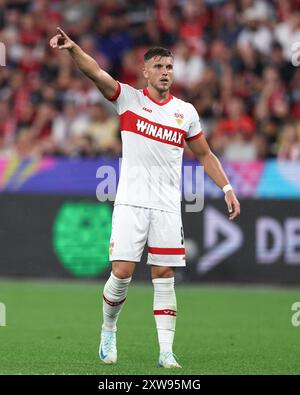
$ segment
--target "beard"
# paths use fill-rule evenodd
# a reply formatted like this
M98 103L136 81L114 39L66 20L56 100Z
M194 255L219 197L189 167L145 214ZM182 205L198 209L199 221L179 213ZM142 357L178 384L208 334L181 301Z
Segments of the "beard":
M168 91L169 91L171 84L164 84L166 85L160 84L162 85L156 84L152 84L153 87L160 93L164 93Z

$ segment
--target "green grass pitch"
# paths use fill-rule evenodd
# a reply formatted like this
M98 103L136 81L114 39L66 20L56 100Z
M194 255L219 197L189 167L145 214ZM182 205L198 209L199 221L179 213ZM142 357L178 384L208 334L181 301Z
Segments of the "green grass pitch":
M294 289L238 287L219 287L177 285L178 314L174 350L183 369L179 370L166 370L157 367L158 349L154 319L152 313L152 288L150 284L132 283L118 325L118 363L114 366L103 365L98 359L99 331L101 320L101 296L103 284L84 282L0 281L0 302L5 303L7 325L0 327L0 374L129 374L300 374L300 327L294 327L291 322L292 313L291 308L293 303L300 300L299 291Z

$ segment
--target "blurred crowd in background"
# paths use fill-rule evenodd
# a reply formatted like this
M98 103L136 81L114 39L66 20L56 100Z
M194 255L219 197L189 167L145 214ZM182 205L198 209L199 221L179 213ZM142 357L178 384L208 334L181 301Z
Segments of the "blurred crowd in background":
M77 70L67 52L51 49L48 42L59 26L106 70L118 80L138 88L146 86L142 76L143 54L150 46L162 46L171 49L175 55L172 94L194 104L198 112L206 136L213 151L221 158L232 160L251 160L273 158L300 160L300 68L292 65L292 44L300 41L300 0L205 0L31 0L0 0L0 41L6 45L6 67L0 67L0 155L16 155L23 157L36 155L91 156L106 154L121 155L121 145L118 118L111 103L105 100L92 83ZM192 153L186 147L184 156L192 158Z

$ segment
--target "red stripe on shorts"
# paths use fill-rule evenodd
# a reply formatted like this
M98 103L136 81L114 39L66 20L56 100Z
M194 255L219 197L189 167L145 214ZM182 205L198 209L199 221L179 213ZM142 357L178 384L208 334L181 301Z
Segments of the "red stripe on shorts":
M152 247L148 247L148 252L153 254L162 255L184 255L185 253L185 248L162 248Z
M177 312L175 310L165 309L163 310L154 310L154 315L166 315L175 316L176 318Z

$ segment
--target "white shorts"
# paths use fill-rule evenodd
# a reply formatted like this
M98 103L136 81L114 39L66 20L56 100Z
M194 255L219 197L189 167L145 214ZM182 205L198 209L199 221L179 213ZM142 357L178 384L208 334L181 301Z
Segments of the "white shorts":
M146 242L148 245L148 255L147 264L152 265L175 267L181 267L186 265L185 260L185 254L184 239L181 215L175 213L148 208L119 204L114 207L112 222L112 230L110 242L110 261L121 260L139 262L141 258Z

